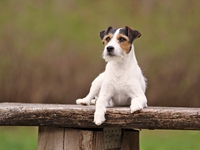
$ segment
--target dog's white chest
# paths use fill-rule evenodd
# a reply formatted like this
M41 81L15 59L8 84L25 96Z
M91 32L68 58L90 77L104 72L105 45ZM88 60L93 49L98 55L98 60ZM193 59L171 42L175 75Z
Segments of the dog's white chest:
M129 75L129 74L119 68L114 71L112 69L112 73L108 71L107 73L106 71L106 77L105 75L106 81L105 79L105 84L108 84L112 90L112 91L109 92L112 92L113 94L111 98L114 106L115 105L129 105L130 103L130 95L129 97L131 90L130 92L131 81Z
M128 86L126 85L119 85L117 86L116 84L114 94L112 98L113 104L114 105L130 105L130 97L128 91L130 90L127 90Z

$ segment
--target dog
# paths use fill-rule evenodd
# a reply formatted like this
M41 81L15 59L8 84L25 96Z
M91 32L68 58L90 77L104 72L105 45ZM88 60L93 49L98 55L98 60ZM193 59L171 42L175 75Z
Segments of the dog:
M90 105L92 100L93 102L96 97L96 109L94 115L94 123L97 125L101 125L105 120L106 107L111 106L119 106L130 105L130 112L132 113L136 111L140 110L147 106L147 99L145 95L146 85L146 78L144 77L140 68L138 65L135 55L133 41L141 36L140 31L134 30L127 26L124 28L118 28L108 27L107 29L100 32L100 37L103 42L104 46L103 57L107 63L106 66L105 71L98 76L92 83L89 93L85 98L76 100L76 104Z

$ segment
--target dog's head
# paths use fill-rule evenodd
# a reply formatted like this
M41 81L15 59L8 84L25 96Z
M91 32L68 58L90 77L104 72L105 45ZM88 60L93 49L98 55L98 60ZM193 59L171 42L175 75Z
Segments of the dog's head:
M132 48L132 44L135 39L140 37L141 35L139 31L131 29L130 27L126 26L125 28L121 28L117 29L110 27L107 28L107 29L100 32L100 38L102 39L103 43L105 46L103 54L103 58L107 61L113 60L117 61L121 61L124 57L124 56L128 55Z

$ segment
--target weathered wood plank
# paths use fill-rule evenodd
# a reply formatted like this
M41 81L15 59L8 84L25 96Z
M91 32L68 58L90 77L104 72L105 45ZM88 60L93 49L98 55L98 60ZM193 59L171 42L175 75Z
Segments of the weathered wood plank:
M130 129L126 130L122 133L124 133L122 139L121 150L139 150L139 131L135 130L128 130Z
M100 126L96 126L93 122L95 107L93 106L67 105L43 104L32 104L10 103L0 103L0 125L29 126L46 126L69 127L92 128L117 127L125 128L148 129L178 129L182 130L186 129L195 130L200 130L200 108L186 108L164 107L149 107L142 110L142 111L131 114L129 107L121 107L107 108L106 117L106 122Z
M92 133L94 134L93 137L93 141L92 146L93 144L93 150L104 150L104 142L103 135L103 131L96 131Z
M63 138L64 136L64 128L48 127L41 127L39 128L38 139L38 150L64 150Z
M108 138L104 136L104 130L100 129L84 129L76 128L78 129L72 128L68 128L48 127L39 127L39 129L38 150L90 150L103 150L107 149L105 145L105 139L103 138ZM113 144L113 148L107 148L110 150L139 150L139 131L127 129L126 130L124 129L122 134L120 136L120 146L116 148ZM111 141L109 141L111 145L112 141L114 137L109 137Z
M80 143L81 130L73 129L67 129L66 127L65 131L64 135L65 134L63 141L62 139L63 142L64 140L64 146L63 150L79 150L82 145L78 143Z

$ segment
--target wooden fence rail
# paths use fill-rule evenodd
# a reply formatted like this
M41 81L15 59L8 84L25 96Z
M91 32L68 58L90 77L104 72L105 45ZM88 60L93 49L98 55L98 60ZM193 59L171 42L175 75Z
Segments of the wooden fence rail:
M44 104L1 103L0 104L0 126L39 126L38 150L77 150L101 150L105 149L120 150L139 150L139 131L134 129L165 129L188 130L200 130L200 108L189 108L167 107L148 107L138 112L131 114L129 107L121 107L107 108L106 117L106 122L100 126L96 126L93 121L95 106L66 105Z

